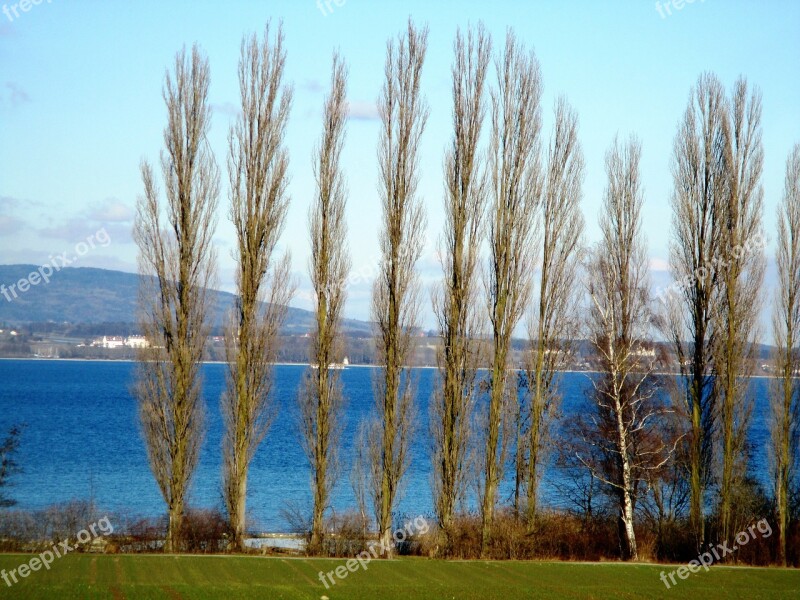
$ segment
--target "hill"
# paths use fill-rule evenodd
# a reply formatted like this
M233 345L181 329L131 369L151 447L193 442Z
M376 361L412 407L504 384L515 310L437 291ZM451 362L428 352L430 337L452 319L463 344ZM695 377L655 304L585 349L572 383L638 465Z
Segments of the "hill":
M48 284L43 281L23 292L10 287L38 270L35 265L0 265L0 303L0 321L11 324L44 323L48 322L82 324L113 323L136 323L137 297L140 275L132 273L94 268L64 268L52 275ZM290 335L301 335L311 330L313 323L313 312L289 306L283 333ZM233 304L235 296L229 292L215 291L212 298L213 304L212 325L218 326L222 324L224 316ZM370 336L372 326L366 322L347 319L343 321L344 334Z

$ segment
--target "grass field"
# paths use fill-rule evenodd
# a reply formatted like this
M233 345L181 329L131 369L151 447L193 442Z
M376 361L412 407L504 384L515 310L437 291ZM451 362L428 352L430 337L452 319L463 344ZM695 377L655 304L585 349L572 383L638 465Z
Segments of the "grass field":
M319 571L330 571L345 563L339 560L280 558L131 555L115 556L71 555L54 562L49 571L38 570L10 588L0 579L0 598L20 598L205 599L210 598L321 599L414 599L497 600L534 599L637 599L670 598L678 599L737 598L752 600L800 598L800 570L719 567L694 575L667 590L659 577L662 570L670 571L677 567L642 565L530 562L451 562L421 559L403 559L371 562L366 571L358 569L326 591L318 576ZM0 555L0 568L9 571L30 560L27 555Z

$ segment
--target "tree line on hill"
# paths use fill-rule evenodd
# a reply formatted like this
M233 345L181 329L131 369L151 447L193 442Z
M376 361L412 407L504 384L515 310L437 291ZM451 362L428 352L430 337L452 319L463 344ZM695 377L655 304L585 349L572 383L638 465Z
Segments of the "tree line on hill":
M695 556L711 543L729 540L746 525L754 491L747 438L754 400L748 381L758 340L764 266L761 94L742 77L728 90L711 72L699 76L678 126L672 151L673 211L670 265L676 284L658 298L652 294L642 219L641 143L636 136L614 138L605 157L606 182L598 243L586 245L581 202L585 166L577 113L563 96L556 101L549 139L542 129L542 76L538 59L511 31L497 50L483 25L457 32L453 46L451 136L443 160L445 225L440 244L442 279L432 298L441 342L437 351L438 379L429 419L438 555L460 556L468 491L478 499L474 555L490 556L509 534L507 514L529 540L546 530L547 514L539 498L539 483L556 447L563 466L577 474L574 495L602 497L610 512L621 559L639 559L638 537L648 514L661 548L680 538L683 555ZM141 274L142 332L156 343L140 352L135 393L150 464L169 511L165 551L180 551L187 485L198 462L203 420L199 371L209 329L206 317L217 255L212 240L217 220L220 172L206 137L210 124L209 62L198 47L179 53L163 87L168 118L160 167L163 197L152 165L141 164L144 193L138 204L135 230ZM285 80L286 53L282 29L268 25L263 36L243 39L239 67L240 113L228 136L229 217L236 231L237 295L224 332L227 387L220 401L225 424L223 494L235 550L245 551L247 487L251 485L247 470L273 419L271 362L280 354L279 330L294 289L289 256L277 251L289 204L285 135L294 91ZM391 548L393 516L415 438L415 387L407 366L423 297L416 270L427 220L419 188L419 148L429 114L421 83L429 32L410 23L388 44L378 107L381 128L377 144L380 261L373 289L372 317L377 329L374 415L361 427L356 485L361 514L376 526L379 539ZM330 368L341 357L341 323L350 263L345 216L348 192L340 157L346 137L348 66L334 53L320 136L312 159L316 190L308 217L315 324L311 347L312 362L298 394L301 417L298 428L312 473L308 551L324 553L331 491L342 471L337 459L345 401L338 372ZM778 533L773 561L799 560L788 538L797 529L798 486L800 283L800 144L787 160L784 195L779 207L774 329L777 369L771 392L771 515ZM600 373L591 379L590 409L566 427L555 427L559 413L559 374L579 338L587 338ZM528 332L522 368L511 360L512 336L523 325ZM506 506L498 488L513 477L514 495ZM655 375L667 368L682 374L672 383ZM664 353L653 340L666 338L673 351Z

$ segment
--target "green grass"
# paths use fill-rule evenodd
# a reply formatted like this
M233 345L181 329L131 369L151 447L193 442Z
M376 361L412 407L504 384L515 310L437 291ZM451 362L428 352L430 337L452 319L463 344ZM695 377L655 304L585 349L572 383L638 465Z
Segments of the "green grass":
M738 598L752 600L800 598L800 574L799 570L715 567L708 573L701 572L667 590L659 578L661 570L672 571L676 566L607 563L599 564L586 563L449 561L410 559L371 562L366 571L358 569L327 591L318 578L319 571L331 571L346 561L322 559L133 555L113 556L71 555L54 562L50 570L34 572L10 588L0 579L0 598L32 598L197 599L216 598L319 599L324 595L331 599L375 600L408 599L504 600L527 599L651 599ZM31 559L25 555L0 555L0 569L11 570Z

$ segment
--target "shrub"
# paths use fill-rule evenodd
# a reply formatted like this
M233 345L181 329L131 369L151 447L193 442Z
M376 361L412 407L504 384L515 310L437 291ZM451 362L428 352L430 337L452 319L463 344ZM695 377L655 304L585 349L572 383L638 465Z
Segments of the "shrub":
M223 552L227 549L232 533L228 522L224 515L218 510L208 510L190 509L184 515L181 532L182 551L190 553L203 554L210 554Z

